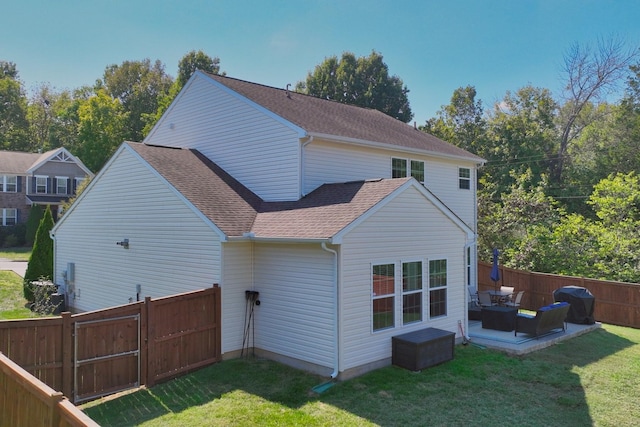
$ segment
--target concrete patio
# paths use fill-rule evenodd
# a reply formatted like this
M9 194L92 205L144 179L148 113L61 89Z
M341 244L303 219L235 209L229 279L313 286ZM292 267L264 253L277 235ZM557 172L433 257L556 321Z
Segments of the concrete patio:
M558 329L538 337L522 333L515 336L514 331L507 332L503 331L482 328L482 322L477 320L470 320L467 334L470 338L472 344L481 346L505 352L514 355L522 355L548 347L560 342L576 337L594 330L600 328L601 324L598 322L592 325L566 323L566 332Z

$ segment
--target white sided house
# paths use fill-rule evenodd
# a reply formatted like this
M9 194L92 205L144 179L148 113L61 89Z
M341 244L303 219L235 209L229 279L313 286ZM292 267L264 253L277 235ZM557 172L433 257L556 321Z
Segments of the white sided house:
M53 229L55 282L65 288L68 306L79 312L123 304L140 298L165 296L219 284L222 290L222 357L237 357L246 346L247 329L252 327L250 345L256 353L324 375L345 378L391 363L392 337L431 326L459 334L458 322L467 325L467 287L476 283L476 170L484 160L379 112L226 77L196 72L143 143L124 143ZM247 300L247 291L257 292L258 306ZM251 323L247 325L247 309L254 311Z

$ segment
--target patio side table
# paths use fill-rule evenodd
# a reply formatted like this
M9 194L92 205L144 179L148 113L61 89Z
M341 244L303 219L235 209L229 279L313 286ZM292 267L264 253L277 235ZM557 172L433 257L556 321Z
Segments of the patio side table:
M491 329L503 331L515 331L516 320L518 309L514 307L491 306L489 307L483 307L481 312L482 322L482 328L487 329Z

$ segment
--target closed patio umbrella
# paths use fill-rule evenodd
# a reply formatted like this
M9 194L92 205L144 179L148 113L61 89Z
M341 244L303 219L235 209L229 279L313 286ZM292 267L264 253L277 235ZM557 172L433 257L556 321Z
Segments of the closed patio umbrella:
M490 274L490 279L495 282L494 283L495 290L497 291L497 283L500 279L500 273L498 265L498 260L499 252L497 248L493 248L493 263L492 268Z

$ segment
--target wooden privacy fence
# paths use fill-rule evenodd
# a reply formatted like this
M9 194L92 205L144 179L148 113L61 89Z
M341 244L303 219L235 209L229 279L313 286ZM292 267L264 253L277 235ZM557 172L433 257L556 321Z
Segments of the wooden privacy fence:
M98 425L70 402L62 393L54 390L37 379L0 352L0 427L9 426L77 427L84 426L93 427Z
M514 286L516 291L525 291L522 302L522 308L533 310L553 302L553 291L566 286L576 286L588 289L593 295L595 299L594 317L598 321L611 324L640 328L640 284L634 284L619 282L598 280L571 276L566 276L517 270L500 266L500 280L496 285ZM491 263L478 262L478 290L493 290L495 285L490 279Z
M157 382L167 380L199 368L219 361L221 357L220 288L215 284L213 288L156 299L147 298L143 301L111 308L78 314L63 313L61 317L23 320L0 321L0 352L38 379L77 403L142 385L152 386Z

